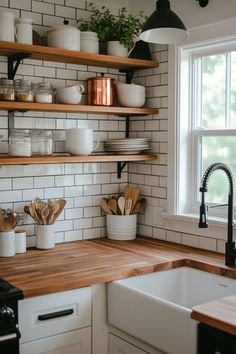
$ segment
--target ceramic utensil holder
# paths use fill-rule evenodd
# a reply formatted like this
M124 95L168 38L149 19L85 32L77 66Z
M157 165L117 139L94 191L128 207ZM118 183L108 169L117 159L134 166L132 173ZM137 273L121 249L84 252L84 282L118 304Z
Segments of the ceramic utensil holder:
M113 215L107 214L106 219L107 232L107 236L109 239L118 240L132 240L136 238L137 218L137 214L131 215Z
M26 251L26 231L24 230L15 230L15 252L18 253L25 253Z
M0 257L7 257L14 256L15 254L15 231L13 230L9 231L6 231L0 232Z
M54 248L55 244L55 243L54 224L50 225L36 225L36 247L40 249L49 249Z

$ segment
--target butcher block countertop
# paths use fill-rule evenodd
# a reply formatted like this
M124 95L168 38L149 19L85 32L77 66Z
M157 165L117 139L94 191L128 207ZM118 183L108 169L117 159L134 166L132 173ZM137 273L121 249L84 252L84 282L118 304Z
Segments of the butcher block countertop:
M50 250L41 250L35 249L29 250L24 254L19 254L13 257L5 258L0 258L0 276L22 290L25 297L29 297L36 296L88 286L95 284L108 282L137 275L184 266L188 266L205 271L227 276L236 279L236 267L228 267L224 265L224 256L217 253L196 249L189 247L143 237L139 237L135 240L129 241L113 241L105 238L59 244L54 248ZM236 296L233 303L234 311L222 308L223 313L221 317L225 319L223 322L231 328L230 333L235 332L236 322ZM212 306L207 304L203 309L206 318L208 307L210 316L212 315ZM213 326L216 321L213 317L211 325ZM193 313L198 312L197 306ZM219 329L225 329L222 325ZM230 319L228 324L228 315Z

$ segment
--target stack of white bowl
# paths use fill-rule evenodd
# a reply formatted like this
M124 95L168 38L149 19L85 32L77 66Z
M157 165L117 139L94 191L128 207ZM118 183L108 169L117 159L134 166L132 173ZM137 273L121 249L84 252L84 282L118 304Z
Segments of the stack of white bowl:
M82 97L82 93L84 90L84 89L83 85L79 84L77 85L65 87L60 88L57 90L56 97L57 102L67 104L79 104L81 101Z
M144 106L145 102L145 87L140 85L132 84L127 84L118 82L117 84L116 82L117 97L118 101L121 106L128 107L140 107Z

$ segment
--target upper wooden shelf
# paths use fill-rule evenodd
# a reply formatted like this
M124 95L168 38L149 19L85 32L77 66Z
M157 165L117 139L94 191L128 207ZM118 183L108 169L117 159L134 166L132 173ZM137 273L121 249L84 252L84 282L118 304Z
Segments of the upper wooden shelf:
M48 164L71 163L90 163L109 162L142 161L149 161L157 159L157 155L150 153L145 154L129 155L123 155L97 154L86 156L72 156L67 154L59 155L56 154L51 156L43 156L21 157L17 157L5 155L0 156L0 165L16 165L39 164Z
M99 106L79 105L57 104L27 103L29 102L18 102L0 101L0 110L17 111L32 111L55 112L62 112L94 114L111 114L121 116L140 116L152 114L157 114L159 109L151 108L139 108L119 107Z
M26 54L30 59L44 60L58 62L96 66L106 67L118 69L125 71L131 69L137 69L154 68L159 66L158 62L146 60L136 59L124 57L95 54L85 52L75 51L49 47L16 43L14 42L0 41L0 55L5 56L9 56L21 54Z

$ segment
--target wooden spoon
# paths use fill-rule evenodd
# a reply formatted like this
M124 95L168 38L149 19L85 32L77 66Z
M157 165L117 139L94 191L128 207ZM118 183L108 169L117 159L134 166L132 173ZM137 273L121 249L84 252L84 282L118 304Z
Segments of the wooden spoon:
M117 200L112 198L112 200L111 198L108 202L108 206L110 210L111 210L113 214L117 215Z
M122 196L120 196L118 200L118 205L122 216L123 214L124 216L125 206L125 198Z
M42 210L41 213L41 218L43 222L44 225L47 225L47 222L50 211L49 206L46 204Z
M56 220L59 216L64 208L66 204L66 200L62 199L59 199L55 201L54 200L55 208L53 220L53 222L54 224Z
M100 201L100 205L106 214L110 214L111 216L112 212L108 206L107 202L105 202L107 201L103 199Z

